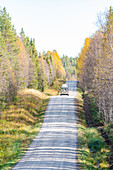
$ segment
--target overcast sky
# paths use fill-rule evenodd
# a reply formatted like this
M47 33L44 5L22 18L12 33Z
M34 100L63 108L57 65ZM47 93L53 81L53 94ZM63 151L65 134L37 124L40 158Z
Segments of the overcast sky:
M0 4L1 8L6 7L7 11L12 19L12 24L14 24L16 30L18 35L19 35L21 28L23 27L25 34L31 38L35 38L36 46L38 52L48 51L48 50L52 51L52 50L56 49L61 58L63 55L67 55L70 57L76 57L80 51L83 46L85 38L90 36L95 33L96 30L98 29L96 25L97 17L98 13L106 11L111 6L113 6L113 0L0 0Z

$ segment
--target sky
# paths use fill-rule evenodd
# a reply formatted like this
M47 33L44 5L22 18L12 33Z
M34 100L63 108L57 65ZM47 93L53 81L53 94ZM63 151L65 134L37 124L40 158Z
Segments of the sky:
M103 13L108 10L110 6L113 6L113 0L0 0L0 6L1 8L5 7L11 18L17 33L19 35L21 28L23 28L26 36L30 37L35 39L35 43L37 51L40 52L51 50L49 51L57 50L57 51L61 58L64 55L75 58L80 52L84 44L85 38L92 36L98 29L96 22L97 22L97 16L100 12Z

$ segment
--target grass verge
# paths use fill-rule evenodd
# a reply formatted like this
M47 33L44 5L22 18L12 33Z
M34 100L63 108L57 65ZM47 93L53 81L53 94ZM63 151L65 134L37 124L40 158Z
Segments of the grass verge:
M107 156L108 158L109 151L106 147L106 145L104 139L100 134L96 128L92 127L87 127L85 113L84 114L82 95L80 91L80 89L78 89L77 94L77 106L78 124L78 158L78 162L81 166L81 169L90 170L94 170L92 169L99 170L105 170L109 169L109 165L107 161Z
M0 169L2 170L6 170L11 169L11 168L14 164L20 160L25 153L29 145L32 141L37 135L43 122L44 114L49 100L49 96L58 94L59 91L63 82L63 80L57 80L53 86L48 89L46 89L46 92L42 93L39 91L32 89L26 89L18 93L18 94L14 102L4 103L4 108L0 115L0 165Z

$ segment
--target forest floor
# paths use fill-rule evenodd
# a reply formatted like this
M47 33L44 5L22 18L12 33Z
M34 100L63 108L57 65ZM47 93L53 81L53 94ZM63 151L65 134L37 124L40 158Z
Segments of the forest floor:
M39 90L30 89L26 89L22 91L19 91L15 101L7 103L4 103L4 108L2 112L1 111L0 124L0 169L11 169L11 168L14 164L20 160L25 153L29 145L32 141L37 135L40 130L40 128L42 125L45 111L48 104L49 98L51 96L57 95L59 93L61 86L64 82L64 80L59 79L58 81L57 79L53 86L47 89L43 92L37 91Z
M95 103L90 96L86 95L85 95L83 99L84 101L84 107L85 115L88 128L89 127L95 127L99 132L103 138L106 144L106 148L110 149L109 150L109 153L107 157L107 161L109 162L109 168L112 169L113 169L113 125L106 124L105 125L103 121L99 121L97 113L98 112L98 108L97 110L96 107Z
M78 87L77 93L77 97L76 101L77 105L77 109L76 110L78 118L78 163L81 164L81 169L87 170L92 169L98 170L99 169L105 170L109 169L109 165L108 158L110 154L109 146L108 148L105 141L105 139L100 135L102 134L98 131L97 127L93 126L94 124L91 126L87 123L88 121L92 123L91 118L85 115L88 113L86 113L89 109L88 105L86 106L83 100L82 95L82 94L79 88Z

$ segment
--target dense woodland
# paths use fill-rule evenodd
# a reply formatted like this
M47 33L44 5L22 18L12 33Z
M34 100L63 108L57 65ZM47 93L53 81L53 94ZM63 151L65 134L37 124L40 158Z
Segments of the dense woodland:
M64 69L65 67L66 74L66 78L69 80L75 79L76 77L76 67L75 69L76 63L76 58L74 58L70 57L70 58L67 56L62 55L64 56L61 58Z
M26 88L31 88L38 89L43 91L44 89L45 88L53 84L56 78L65 77L65 71L62 65L60 57L58 55L56 49L52 52L48 51L48 52L43 54L43 55L38 54L38 53L35 46L35 40L26 36L24 31L25 30L21 29L20 36L18 36L15 29L11 22L11 18L7 12L5 8L2 10L0 10L0 100L1 102L5 101L14 100L16 95L19 89L20 90Z
M79 85L82 89L84 93L88 93L92 96L93 96L98 106L98 118L105 123L112 124L113 122L113 8L109 7L111 9L104 14L99 17L99 19L98 23L100 24L100 28L92 37L88 38L86 38L84 45L78 58L77 59L77 73L78 77Z

